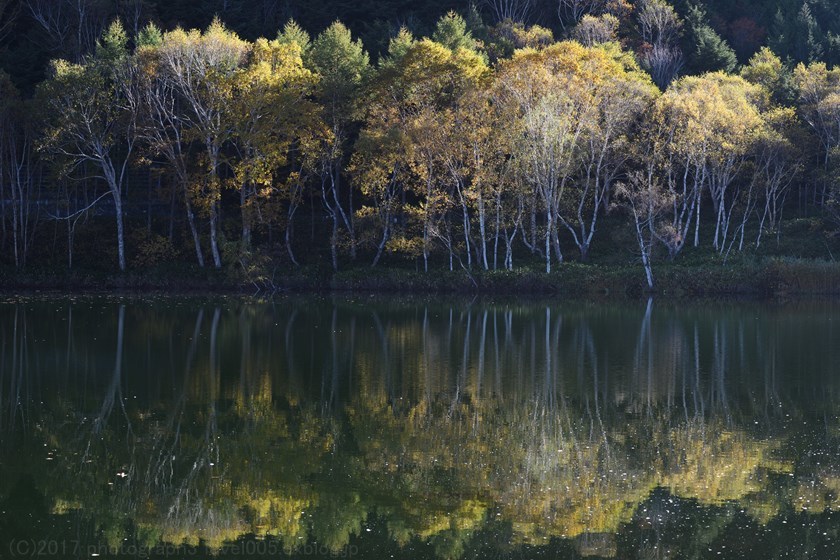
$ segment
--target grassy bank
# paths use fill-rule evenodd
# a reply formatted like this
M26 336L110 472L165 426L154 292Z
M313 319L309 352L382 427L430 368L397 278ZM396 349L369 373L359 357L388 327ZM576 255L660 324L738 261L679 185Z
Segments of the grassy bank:
M331 279L330 288L334 290L351 291L453 293L481 293L504 294L529 293L576 297L603 295L638 297L649 293L641 267L609 265L590 265L571 263L557 267L557 271L551 274L525 269L513 271L481 272L468 275L463 272L436 272L427 274L394 270L352 270L338 273ZM720 265L661 265L654 271L656 283L653 294L677 297L704 296L733 296L840 295L840 264L820 261L772 259L759 263Z
M549 274L530 268L521 268L514 271L461 271L435 270L427 273L404 269L356 267L334 272L323 267L277 268L254 271L246 274L240 270L215 271L193 267L160 267L147 271L126 273L30 271L21 273L0 269L0 289L8 293L21 291L96 292L145 292L183 294L220 293L269 294L295 292L358 292L400 294L534 294L576 298L594 296L639 297L649 293L641 266L566 263L556 267L556 272ZM717 296L751 296L840 295L840 263L815 260L773 258L760 261L736 263L661 264L654 269L656 285L652 293L667 297Z

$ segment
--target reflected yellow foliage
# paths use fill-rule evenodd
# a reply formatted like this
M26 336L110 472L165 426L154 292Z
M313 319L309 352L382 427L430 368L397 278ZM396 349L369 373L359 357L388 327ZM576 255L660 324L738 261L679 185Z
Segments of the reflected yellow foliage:
M572 539L581 554L616 555L614 538L657 488L667 488L674 496L714 507L737 501L761 525L770 522L786 505L772 490L772 479L795 474L793 464L780 458L785 444L782 439L763 439L723 420L681 419L635 412L607 421L580 412L570 403L545 404L536 399L473 398L469 391L420 399L390 398L384 386L372 384L339 412L326 414L311 407L281 408L274 403L270 378L266 372L230 395L229 409L201 411L194 416L216 435L181 434L179 458L172 464L181 481L163 484L143 477L150 467L138 465L127 470L138 475L105 495L84 485L56 490L53 510L57 515L77 510L113 511L116 504L140 503L134 506L136 526L168 543L204 544L215 551L247 534L274 537L293 547L315 540L337 554L362 532L371 512L384 519L391 538L404 545L414 539L431 544L440 558L460 558L470 537L489 523L507 523L512 544L541 545L555 538ZM799 479L792 505L798 511L838 510L840 478L827 471ZM151 414L134 429L151 435L139 443L156 447L155 438L169 437ZM124 538L123 524L117 520L103 527L109 542ZM55 457L73 456L59 448ZM54 433L54 441L67 441Z
M794 492L793 506L796 511L815 513L820 513L824 511L840 512L840 474L830 471L822 471L811 477L805 477L800 480Z
M663 460L668 467L667 472L660 483L671 490L675 495L695 498L705 504L719 504L740 499L750 494L760 492L766 482L760 474L767 470L780 473L792 473L792 464L773 458L779 447L778 442L758 441L744 433L726 429L723 425L687 424L670 432Z

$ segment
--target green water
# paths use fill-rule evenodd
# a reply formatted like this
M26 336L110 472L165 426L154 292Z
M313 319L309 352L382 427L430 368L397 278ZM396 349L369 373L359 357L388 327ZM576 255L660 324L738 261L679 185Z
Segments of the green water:
M286 558L533 558L840 559L840 304L830 301L782 303L729 302L604 304L504 301L296 298L261 302L237 299L8 298L0 302L0 558Z

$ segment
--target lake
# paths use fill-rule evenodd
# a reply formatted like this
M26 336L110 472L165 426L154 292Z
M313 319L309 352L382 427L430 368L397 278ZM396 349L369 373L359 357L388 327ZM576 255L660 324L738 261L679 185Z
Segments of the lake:
M236 298L5 297L0 304L0 558L336 558L400 558L837 559L840 542L840 303L828 300L781 302L581 302L351 297L291 297L265 301Z

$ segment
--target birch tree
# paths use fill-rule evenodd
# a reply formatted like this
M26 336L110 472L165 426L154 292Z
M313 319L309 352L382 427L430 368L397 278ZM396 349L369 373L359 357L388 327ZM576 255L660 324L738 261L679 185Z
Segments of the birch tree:
M755 157L754 180L758 185L759 192L757 197L759 221L755 243L756 248L760 247L764 233L780 235L781 230L780 225L785 201L794 182L802 172L803 168L801 151L797 146L797 139L802 137L802 126L793 108L781 107L770 110L763 115L765 126L755 144ZM740 247L743 247L744 230L742 226Z
M139 36L146 39L138 42L137 57L143 69L140 87L140 96L142 103L142 111L137 130L138 134L151 158L161 157L169 167L178 189L183 199L186 217L198 265L204 268L205 260L196 221L195 194L190 182L190 143L188 139L188 121L182 118L182 104L175 85L162 70L159 49L162 39L160 32L153 26L148 26Z
M641 116L658 94L658 90L632 59L621 52L615 44L605 44L574 52L572 48L565 51L572 55L564 62L566 91L577 91L579 113L578 117L583 125L577 169L562 210L558 217L569 232L579 250L581 259L586 261L596 232L600 215L607 206L612 184L627 160L630 152L630 134Z
M627 181L616 185L616 193L618 201L628 209L630 213L641 260L645 273L646 282L649 290L653 290L655 284L653 275L652 262L653 249L658 237L656 230L658 219L661 213L666 210L671 203L668 192L664 190L653 172L654 168L647 165L644 170L631 173Z
M515 22L527 22L531 16L536 4L536 0L483 0L483 4L493 15L495 21L500 22L507 20Z
M412 244L404 242L411 236L406 234L404 201L405 188L410 179L410 144L406 134L405 126L409 112L402 101L404 92L396 83L405 58L415 43L413 35L404 26L395 37L391 39L387 55L383 58L371 83L370 94L371 104L366 108L364 123L354 150L352 169L360 192L372 202L372 206L363 206L356 212L360 220L377 223L378 229L374 243L376 250L371 266L376 267L389 245L394 249L399 245L404 249Z
M576 25L586 14L599 14L607 4L607 0L558 0L557 14L563 28L565 29Z
M258 210L257 201L270 195L281 182L278 171L289 164L289 155L314 113L314 105L308 99L317 83L314 74L304 67L300 45L296 43L287 44L259 39L254 43L248 64L237 71L232 78L234 92L226 116L232 129L235 158L231 163L234 185L240 196L241 228L241 245L244 252L250 251L252 230Z
M642 64L649 70L654 81L660 88L666 88L678 75L684 64L684 59L679 43L683 23L672 6L664 0L640 0L635 5L640 34L643 42L641 56Z
M451 268L457 258L453 226L450 220L450 210L453 204L463 207L467 205L467 198L459 199L458 190L465 194L466 182L462 167L464 162L451 151L454 138L450 128L456 106L463 95L487 76L489 71L485 61L478 53L463 47L451 50L439 43L426 39L415 42L405 34L399 41L393 42L390 56L382 66L374 88L374 107L378 107L379 115L388 116L387 126L397 126L398 137L404 140L404 166L401 174L405 179L404 187L416 197L418 205L408 210L411 215L419 217L422 228L421 241L424 269L428 269L428 261L433 242L437 240L447 248ZM468 207L463 233L469 235L469 211ZM368 119L368 126L378 127ZM465 243L469 248L469 242L465 236Z
M11 252L16 269L25 267L38 222L39 215L37 201L41 173L36 154L37 131L26 114L32 106L22 100L17 90L7 75L0 70L0 225L2 232L0 246L7 247L9 236L11 240Z
M563 259L558 233L559 217L561 202L574 170L580 141L585 126L580 103L581 99L566 87L560 74L561 64L552 64L560 61L566 48L583 49L577 43L561 43L539 52L524 50L516 52L513 58L500 65L497 78L503 101L516 115L517 129L516 149L523 176L540 198L545 215L544 247L545 271L551 272L552 250L560 263ZM536 220L536 208L532 203L532 219Z
M51 79L42 85L40 94L50 110L50 119L44 140L43 149L62 159L65 164L64 173L71 173L89 163L97 171L95 176L105 182L113 202L117 232L118 260L120 271L126 270L123 193L131 159L137 140L135 127L138 108L136 89L136 69L129 58L126 48L127 37L119 21L112 24L97 46L96 56L82 64L75 64L60 60L53 62Z
M686 77L674 83L658 102L652 123L658 130L654 133L664 152L664 169L675 206L671 215L673 227L671 241L666 241L672 258L682 249L689 234L689 223L694 219L694 246L699 245L699 231L702 195L708 189L713 208L715 228L713 242L713 247L723 253L733 211L738 198L730 189L743 166L751 158L753 142L763 125L759 108L766 100L766 93L762 88L748 83L740 77L715 73L699 77Z
M794 70L793 81L798 93L800 114L803 119L813 131L819 142L819 163L822 167L823 173L827 176L830 166L840 147L840 68L829 69L824 62L814 62L807 66L800 63ZM820 194L820 201L825 200L829 182L826 177L819 188L814 187L814 200Z
M224 117L231 102L232 90L230 81L236 70L242 66L250 47L248 43L226 29L217 19L202 33L196 30L185 31L180 29L164 34L162 43L159 49L162 74L177 94L181 110L179 117L185 121L186 140L200 143L203 147L204 164L205 172L196 185L197 199L209 214L210 236L210 247L215 269L222 266L219 244L219 202L221 195L221 181L222 149L233 133L229 120Z

